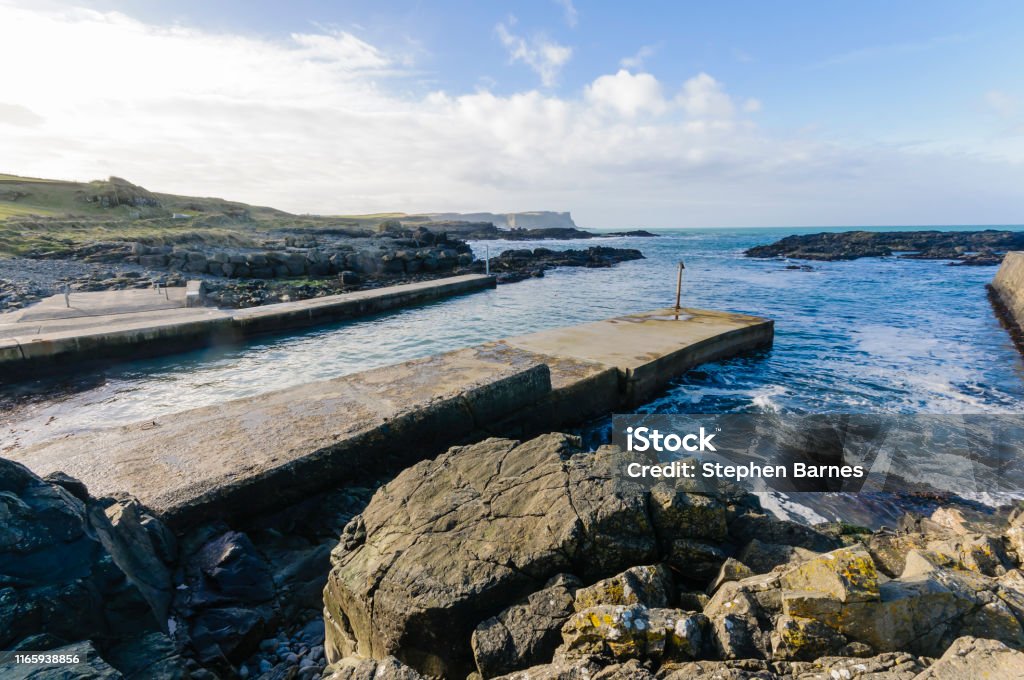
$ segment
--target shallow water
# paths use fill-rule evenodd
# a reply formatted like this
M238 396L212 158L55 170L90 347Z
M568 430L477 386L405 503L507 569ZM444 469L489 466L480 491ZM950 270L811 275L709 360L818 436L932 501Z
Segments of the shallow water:
M1024 410L1024 364L993 313L984 288L995 272L995 267L951 267L942 262L871 258L849 262L813 263L814 271L786 270L783 262L743 258L743 249L794 233L822 230L783 228L734 230L678 230L657 238L615 238L592 242L488 242L492 256L509 247L579 248L597 244L641 249L648 258L607 269L560 269L544 277L466 296L296 334L262 338L241 347L214 349L127 364L59 380L40 381L0 391L0 451L74 431L133 421L336 376L493 339L671 305L675 294L676 261L685 259L683 304L764 315L776 320L776 339L773 349L693 370L642 411L722 413L761 410L955 413ZM485 243L473 244L481 256Z

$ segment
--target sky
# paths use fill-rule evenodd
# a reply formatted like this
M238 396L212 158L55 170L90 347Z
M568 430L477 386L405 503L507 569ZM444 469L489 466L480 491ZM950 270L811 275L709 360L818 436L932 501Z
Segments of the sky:
M695 2L635 3L566 0L390 2L211 0L0 0L0 172L81 181L117 175L156 191L228 198L300 213L569 210L582 227L839 226L1024 223L1024 2Z

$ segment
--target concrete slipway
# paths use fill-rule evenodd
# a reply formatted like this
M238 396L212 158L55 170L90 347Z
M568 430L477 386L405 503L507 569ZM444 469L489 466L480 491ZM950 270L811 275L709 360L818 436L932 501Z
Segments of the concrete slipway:
M168 521L181 525L209 518L270 510L368 471L394 469L434 455L452 445L493 434L524 437L540 431L570 425L645 401L690 367L772 344L773 322L759 317L691 309L669 309L525 335L333 379L161 417L150 421L75 435L15 450L7 455L41 474L61 470L84 481L94 495L128 491Z
M328 323L495 287L495 277L483 275L464 275L402 285L237 310L225 310L186 306L186 288L76 293L71 296L71 308L60 294L21 311L0 315L0 382L50 371L73 368L86 361L131 359L184 351L216 344L232 344L254 335Z

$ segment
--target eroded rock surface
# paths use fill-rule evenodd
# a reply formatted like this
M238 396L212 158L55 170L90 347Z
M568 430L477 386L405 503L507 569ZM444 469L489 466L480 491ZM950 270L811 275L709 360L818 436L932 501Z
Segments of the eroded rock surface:
M332 569L324 595L329 659L355 669L361 663L413 669L424 676L531 678L871 678L875 680L957 677L966 656L972 669L1015 670L1024 646L1024 576L1019 567L1023 519L1014 516L1007 527L975 522L950 509L876 532L837 524L812 529L766 516L753 496L723 487L701 489L687 480L645 488L620 473L626 454L611 446L583 454L571 436L550 434L525 443L496 439L457 449L408 470L378 491L363 513L349 524L332 556Z
M495 439L456 449L410 468L379 490L364 512L350 524L332 558L333 566L324 595L329 660L355 655L376 658L393 655L426 674L454 676L475 669L469 640L479 624L542 587L549 578L565 571L591 584L635 566L654 565L678 553L678 541L691 541L690 550L699 552L709 574L714 577L726 556L721 547L729 538L729 521L757 506L746 494L721 491L718 495L666 486L651 491L621 473L625 453L611 446L594 453L581 453L574 437L552 433L525 443ZM641 578L638 572L620 575L617 582L596 585L577 593L577 601L598 604L611 592L619 595L612 605L668 605L675 597L664 563ZM708 580L695 571L671 579L705 588Z

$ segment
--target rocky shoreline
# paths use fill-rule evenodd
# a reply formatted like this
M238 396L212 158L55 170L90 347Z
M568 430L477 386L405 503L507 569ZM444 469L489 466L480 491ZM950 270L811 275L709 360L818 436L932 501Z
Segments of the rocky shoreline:
M776 519L762 510L756 497L734 487L698 485L686 480L644 486L620 474L628 454L608 445L590 453L571 435L548 434L526 442L495 438L460 447L385 479L332 491L237 525L216 521L173 531L131 497L93 498L81 484L59 472L42 480L18 464L0 459L0 574L0 645L5 649L75 651L90 660L77 677L180 678L543 678L853 678L934 680L1024 675L1024 516L941 508L928 517L906 516L897 527L875 531L837 523L810 527Z
M95 242L30 253L22 258L0 259L0 311L19 309L70 285L73 290L88 291L151 287L155 285L183 285L186 278L204 278L208 302L222 307L239 308L310 298L471 273L484 273L486 263L474 257L471 247L455 225L443 224L411 229L384 222L376 233L337 229L279 232L262 239L230 245L195 240L173 244L126 240ZM551 267L603 267L644 257L638 250L597 246L582 250L555 251L547 249L509 251L492 259L492 269L499 274L499 283L509 283L540 276ZM478 228L470 238L495 232L516 241L515 234L530 233L529 239L562 238L589 239L596 235L574 229L576 236L566 236L563 229L500 230L488 224L489 229Z
M1024 249L1024 232L991 230L977 231L928 231L877 232L871 231L830 232L789 236L767 245L753 247L745 251L746 257L765 258L783 258L826 261L852 260L864 257L881 257L896 256L902 259L937 260L950 260L949 264L959 266L985 266L998 265L1007 251Z

